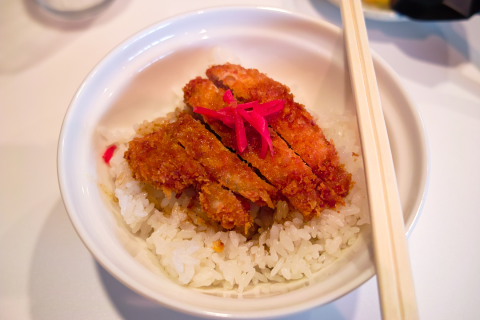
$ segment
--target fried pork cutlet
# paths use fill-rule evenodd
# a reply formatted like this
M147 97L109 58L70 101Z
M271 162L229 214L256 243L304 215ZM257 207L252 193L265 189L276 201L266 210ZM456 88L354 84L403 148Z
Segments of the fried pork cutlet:
M241 201L231 191L224 188L218 183L209 183L202 185L199 195L200 202L204 211L207 213L208 217L214 221L220 222L223 228L228 229L239 228L244 234L248 234L249 229L253 226L253 218L244 207Z
M161 127L154 132L144 136L135 138L129 142L129 146L124 156L132 171L133 177L137 180L148 183L157 188L162 190L168 195L173 191L179 193L192 186L199 185L209 182L210 180L203 166L198 161L192 161L183 148L171 138L165 127Z
M253 130L250 126L246 126L247 134L249 140L248 147L240 156L254 167L284 195L297 210L307 217L320 213L327 205L317 187L319 179L303 161L300 157L293 152L283 140L272 129L270 132L274 149L274 157L269 152L263 160L260 156L261 142L260 135ZM209 79L196 78L188 83L184 88L184 99L186 104L192 107L202 106L217 111L227 106L223 99L225 89L217 88ZM204 116L204 119L209 125L220 137L223 144L231 149L236 150L235 132L222 123ZM326 190L327 198L331 194L330 190Z
M176 122L170 124L171 129L179 143L184 147L187 154L193 159L201 163L209 175L213 177L230 190L241 195L247 199L262 206L266 205L271 208L275 207L274 201L277 197L277 192L276 188L261 179L246 163L239 159L237 155L228 150L203 124L196 120L189 113L181 113Z
M340 198L347 195L352 185L351 176L340 162L334 144L326 139L322 131L315 122L310 114L306 111L304 106L295 102L289 88L254 69L246 69L238 65L230 64L212 66L207 71L207 76L218 86L231 89L238 100L245 102L258 101L262 103L278 99L285 100L286 104L282 113L269 122L270 126L293 148L312 169L314 173L322 179L327 185L331 187Z
M173 191L179 193L190 187L196 188L199 192L200 203L208 218L221 224L222 228L229 229L238 228L246 234L253 223L253 218L243 205L241 200L229 190L225 189L218 183L210 178L204 168L198 161L192 160L185 150L174 140L168 126L160 126L155 132L134 139L129 143L129 147L124 156L132 171L133 177L139 181L150 184L154 187L163 190L167 195Z

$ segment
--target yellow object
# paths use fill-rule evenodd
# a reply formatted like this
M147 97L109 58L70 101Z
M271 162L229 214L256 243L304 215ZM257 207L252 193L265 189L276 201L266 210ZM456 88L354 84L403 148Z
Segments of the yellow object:
M386 9L390 8L390 0L362 0L364 3L370 5L375 6L380 8L384 8Z

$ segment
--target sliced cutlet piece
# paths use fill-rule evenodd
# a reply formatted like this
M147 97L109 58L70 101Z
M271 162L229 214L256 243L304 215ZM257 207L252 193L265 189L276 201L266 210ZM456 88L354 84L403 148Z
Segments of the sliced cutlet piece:
M274 131L270 130L274 151L274 157L268 152L265 158L260 158L261 137L251 126L246 126L248 141L248 147L240 156L260 171L263 176L279 190L299 212L308 217L318 214L327 206L317 186L320 180L303 161ZM217 87L209 79L197 78L188 83L184 88L184 99L186 104L191 107L204 107L213 110L220 110L228 105L222 100L226 90ZM235 131L219 121L203 116L204 120L220 137L223 144L229 148L236 150ZM331 200L329 195L331 191L327 190L327 200Z
M334 190L339 197L344 197L348 194L352 184L351 174L347 172L340 162L336 149L332 141L327 140L322 131L304 106L296 102L288 87L272 79L255 69L246 69L241 66L232 64L225 64L211 67L207 71L207 75L215 84L224 88L231 88L238 100L246 102L257 101L262 103L278 99L285 99L285 108L279 115L270 121L270 125L302 158L323 181Z
M189 114L184 112L178 115L177 121L169 125L177 140L185 149L188 155L193 159L201 163L209 175L213 177L230 190L261 206L266 205L272 209L275 205L274 201L277 197L277 189L266 182L255 173L246 163L239 159L237 155L226 148L215 135L206 128L203 124L196 120Z
M166 193L176 192L180 193L188 188L193 187L199 191L199 197L201 205L207 217L216 222L226 229L240 228L246 234L253 224L253 218L243 205L242 200L229 190L225 189L217 182L211 179L201 164L191 158L179 144L173 139L165 126L160 126L157 130L142 137L138 137L129 142L129 147L124 156L132 171L134 178L162 190Z
M223 228L230 230L236 228L245 234L247 234L253 225L253 217L251 216L243 205L242 201L234 195L231 191L224 188L218 183L208 183L203 185L202 185L199 194L200 203L204 211L207 213L208 217L214 221L220 222Z
M171 138L165 127L156 129L156 131L141 137L137 137L129 142L128 150L125 152L124 157L128 163L134 178L139 181L148 183L153 186L164 191L168 196L172 191L179 193L190 187L206 183L211 181L202 165L196 161L192 161L183 148Z

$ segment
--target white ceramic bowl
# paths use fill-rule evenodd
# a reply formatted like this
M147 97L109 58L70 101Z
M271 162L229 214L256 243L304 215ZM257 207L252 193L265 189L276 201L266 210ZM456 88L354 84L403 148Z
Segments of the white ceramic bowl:
M258 8L221 8L195 12L161 22L139 33L117 47L91 72L78 91L67 112L60 136L58 152L58 173L62 196L73 225L86 246L105 269L130 288L168 307L184 312L206 317L260 318L290 314L330 302L358 287L374 275L374 270L368 236L364 236L335 263L318 274L303 287L273 296L238 299L206 294L178 285L162 274L153 272L131 256L142 246L118 221L113 213L114 208L106 201L100 186L106 173L99 169L103 147L97 129L101 126L108 129L131 128L134 124L169 112L179 103L178 93L186 82L197 75L201 75L210 64L226 60L257 68L290 86L299 98L308 106L324 104L341 108L353 108L347 72L345 72L342 35L339 29L326 23L276 9ZM418 212L424 195L427 171L425 145L422 127L419 117L390 69L375 55L375 61L396 169L407 229L411 227Z

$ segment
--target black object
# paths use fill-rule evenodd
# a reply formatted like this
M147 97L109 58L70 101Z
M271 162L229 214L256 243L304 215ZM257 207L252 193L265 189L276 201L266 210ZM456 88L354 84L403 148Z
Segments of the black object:
M480 0L392 0L392 9L397 12L413 19L424 20L452 20L467 19L480 11Z

